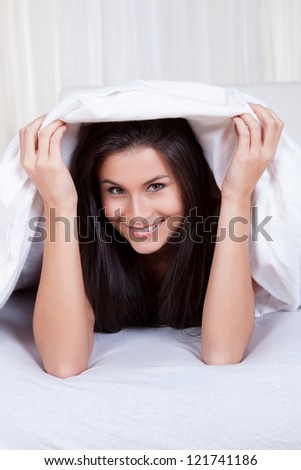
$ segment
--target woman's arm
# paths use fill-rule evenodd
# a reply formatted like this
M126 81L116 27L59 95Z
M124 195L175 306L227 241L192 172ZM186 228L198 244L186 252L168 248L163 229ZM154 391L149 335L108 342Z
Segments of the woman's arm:
M77 232L76 215L76 206L72 208L51 208L55 212L50 214L50 208L45 206L45 216L46 220L45 227L48 236L44 242L43 265L34 309L33 324L34 338L42 359L46 372L64 378L78 374L87 369L88 361L92 351L94 335L94 316L85 294L78 242L75 236ZM55 217L61 221L54 221Z
M77 193L71 176L61 157L60 144L65 127L61 121L57 121L45 127L38 136L38 131L43 121L44 116L37 119L20 131L21 163L38 189L43 199L44 203L46 238L44 242L44 250L41 276L34 309L33 326L35 341L41 356L45 370L50 374L63 378L79 374L86 369L93 346L94 314L85 294L77 235Z
M233 364L241 361L252 334L254 326L255 308L255 288L251 276L249 254L251 206L251 195L259 179L275 155L283 124L272 111L259 105L250 105L262 122L262 127L249 113L233 119L238 137L238 146L224 179L221 192L222 197L216 244L205 298L202 321L202 342L201 359L208 364Z
M225 239L216 243L205 300L202 321L202 360L208 364L215 364L236 363L240 361L252 334L254 323L254 314L255 308L249 261L249 236L250 200L232 201L222 198L218 229L217 234L222 233L226 227ZM244 218L246 223L238 222L234 225L234 233L229 233L230 222L237 216Z

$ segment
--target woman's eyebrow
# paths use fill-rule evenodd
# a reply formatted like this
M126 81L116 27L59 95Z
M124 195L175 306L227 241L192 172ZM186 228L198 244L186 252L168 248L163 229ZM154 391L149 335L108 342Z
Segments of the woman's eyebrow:
M158 179L165 178L171 178L167 175L157 175L157 176L146 182L143 184L145 185L149 184ZM100 180L100 184L109 183L118 186L123 186L109 179L105 179L101 181Z

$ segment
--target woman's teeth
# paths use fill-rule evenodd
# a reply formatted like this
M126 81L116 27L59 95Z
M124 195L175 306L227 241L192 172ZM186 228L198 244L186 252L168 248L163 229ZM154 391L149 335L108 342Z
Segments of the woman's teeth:
M159 223L155 224L151 226L147 227L143 229L135 229L135 231L148 232L153 230Z
M134 233L148 233L152 232L160 225L161 225L164 220L164 218L157 223L152 225L145 228L136 228L132 229Z

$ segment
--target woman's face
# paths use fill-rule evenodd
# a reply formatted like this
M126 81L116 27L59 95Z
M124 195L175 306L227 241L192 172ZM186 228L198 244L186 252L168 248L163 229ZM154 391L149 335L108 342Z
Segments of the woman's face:
M98 170L98 176L102 203L105 215L109 221L129 242L135 251L141 254L149 254L157 251L165 244L167 240L184 222L184 207L179 186L176 181L169 166L160 152L150 147L141 147L122 151L110 154Z

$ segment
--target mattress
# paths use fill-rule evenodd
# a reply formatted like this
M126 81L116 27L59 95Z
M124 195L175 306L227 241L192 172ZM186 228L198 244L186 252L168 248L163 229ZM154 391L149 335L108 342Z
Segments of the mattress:
M131 327L114 334L96 333L94 348L88 370L75 377L61 379L45 373L32 336L32 314L36 290L15 291L0 312L0 374L1 378L0 421L0 449L102 449L109 450L134 449L301 449L301 344L300 340L301 322L301 310L290 312L276 312L256 318L254 333L242 362L234 365L206 365L200 361L201 341L199 328L177 330L170 327Z

